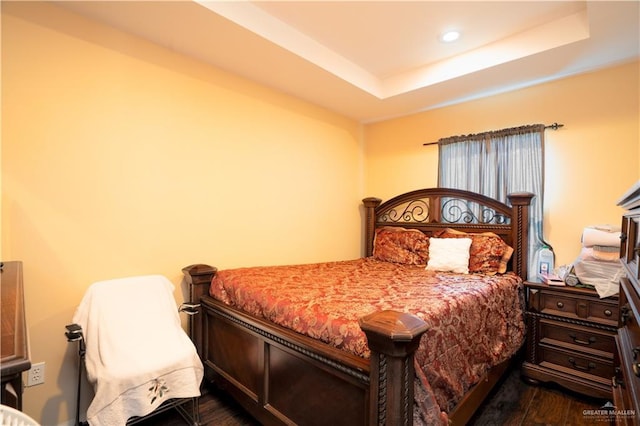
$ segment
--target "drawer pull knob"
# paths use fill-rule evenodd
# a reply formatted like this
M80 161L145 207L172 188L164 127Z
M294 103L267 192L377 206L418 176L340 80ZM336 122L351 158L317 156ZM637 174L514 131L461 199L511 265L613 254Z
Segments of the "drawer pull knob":
M564 307L564 303L559 301L557 303L557 307L561 309Z
M604 312L605 316L611 317L610 316L612 315L612 311L608 309L607 308Z
M590 371L591 369L595 369L596 367L595 363L591 362L589 362L587 366L579 365L573 357L569 358L569 363L571 363L574 368L579 370L586 371ZM640 369L638 371L640 374Z
M576 334L572 333L568 335L573 339L574 343L584 345L590 345L596 342L596 338L594 336L590 336L588 340L589 341L583 340L578 338Z
M632 369L636 377L640 377L640 363L634 362L632 365Z

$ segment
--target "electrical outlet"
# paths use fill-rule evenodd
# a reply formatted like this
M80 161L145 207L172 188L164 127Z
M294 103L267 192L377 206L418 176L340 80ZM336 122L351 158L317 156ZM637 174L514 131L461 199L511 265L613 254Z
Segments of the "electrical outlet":
M45 380L45 362L40 362L42 363L33 364L27 373L27 382L26 386L33 386L43 384Z

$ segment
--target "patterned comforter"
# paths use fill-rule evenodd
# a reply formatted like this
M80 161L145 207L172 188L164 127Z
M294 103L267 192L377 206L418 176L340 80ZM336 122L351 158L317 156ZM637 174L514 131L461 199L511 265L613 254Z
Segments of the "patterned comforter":
M434 424L447 422L447 415L471 386L479 381L489 368L507 359L521 347L524 337L522 280L513 273L491 276L479 274L457 274L427 271L423 267L403 265L366 258L356 260L303 265L242 268L218 271L210 287L210 295L227 304L365 358L370 356L366 338L358 324L358 319L375 311L388 309L412 313L429 324L415 356L416 372L416 412L413 420L418 423Z

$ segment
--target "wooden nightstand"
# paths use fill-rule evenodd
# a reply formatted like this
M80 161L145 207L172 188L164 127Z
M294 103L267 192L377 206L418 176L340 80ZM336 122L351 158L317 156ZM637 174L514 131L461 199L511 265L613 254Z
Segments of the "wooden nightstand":
M612 379L615 374L615 339L619 315L619 302L617 296L601 299L594 290L564 286L551 286L541 283L525 282L527 310L525 314L527 325L527 353L522 368L522 376L532 383L553 382L572 390L589 396L608 399L612 398Z

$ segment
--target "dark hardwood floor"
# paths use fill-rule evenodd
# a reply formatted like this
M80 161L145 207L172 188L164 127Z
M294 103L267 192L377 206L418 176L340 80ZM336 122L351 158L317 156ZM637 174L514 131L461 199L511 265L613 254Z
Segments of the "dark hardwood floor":
M556 426L607 425L608 421L584 410L598 410L608 401L597 399L592 399L551 385L537 386L529 385L520 379L519 368L514 368L506 377L470 422L468 426L531 426L545 425ZM201 425L206 426L258 426L259 424L250 417L233 401L213 387L200 400ZM186 425L186 422L173 410L153 417L139 424L147 426L171 426Z
M590 414L587 410L597 410L604 406L608 401L584 396L550 384L537 386L531 385L520 379L520 369L515 367L488 399L469 424L473 426L513 426L520 425L524 426L545 425L555 426L608 425L608 419Z

